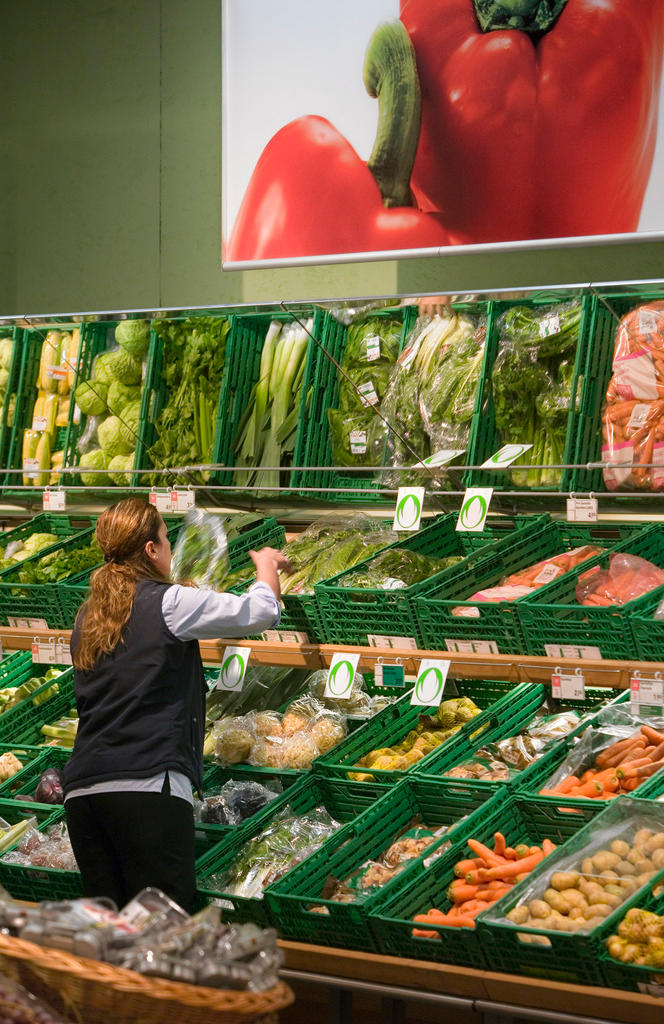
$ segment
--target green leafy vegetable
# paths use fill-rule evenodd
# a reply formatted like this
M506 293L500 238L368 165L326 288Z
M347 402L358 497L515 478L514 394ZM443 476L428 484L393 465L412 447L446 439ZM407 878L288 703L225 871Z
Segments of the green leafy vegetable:
M382 552L353 572L343 576L338 582L340 586L361 589L399 589L421 582L461 561L463 556L453 556L443 559L438 559L416 553L404 548L393 548Z

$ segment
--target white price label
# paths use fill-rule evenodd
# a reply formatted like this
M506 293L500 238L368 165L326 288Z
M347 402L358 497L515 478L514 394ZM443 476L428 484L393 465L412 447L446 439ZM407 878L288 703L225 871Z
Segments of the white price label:
M393 524L393 530L399 532L413 532L418 531L422 514L425 491L424 487L399 487L398 492Z
M444 639L446 650L452 653L477 654L500 654L496 641L480 640L466 640Z
M185 490L181 490L173 489L170 494L171 509L175 512L186 512L195 506L195 495L194 491L189 489Z
M266 630L261 635L263 640L272 643L296 643L305 644L309 643L309 636L304 632L294 631Z
M216 685L216 689L241 693L251 651L249 647L226 647L223 653L220 672Z
M68 373L67 367L62 365L49 365L46 369L46 375L47 379L52 379L61 381L66 380Z
M560 319L559 314L555 313L542 318L539 322L539 337L543 339L560 333Z
M411 705L425 707L434 707L441 703L451 662L441 659L425 659L420 664L417 679L411 695Z
M39 432L43 432L47 430L48 425L48 421L46 417L42 416L34 416L32 423L32 430Z
M534 446L531 444L507 444L491 457L481 464L481 468L504 468L508 466L518 458Z
M366 357L367 361L375 361L379 359L381 354L381 340L379 336L370 336L365 339L366 347Z
M367 638L369 646L380 648L389 648L397 650L413 650L417 649L417 644L415 638L403 636L368 634Z
M365 454L367 450L367 435L366 431L360 430L350 431L350 449L352 454Z
M361 400L364 407L378 404L379 398L372 381L368 381L358 386L358 390L361 396Z
M57 664L62 665L73 665L69 641L63 638L59 638L56 642L56 654Z
M328 673L324 693L324 698L349 699L351 695L356 672L360 657L359 653L352 654L334 653Z
M566 700L581 700L585 699L585 680L583 675L579 672L566 674L558 672L552 675L552 697Z
M653 309L644 308L639 310L639 333L643 334L658 333L661 314L656 313Z
M545 644L545 652L547 657L565 659L602 660L602 654L598 647L588 645L584 646Z
M627 429L636 431L644 426L653 408L650 403L636 403L633 409L627 425Z
M30 479L37 479L39 475L40 463L38 459L34 458L27 458L23 460L23 472L26 477Z
M449 463L455 458L464 454L467 449L445 449L437 452L422 461L415 464L413 468L434 468L441 467Z
M54 640L43 641L38 638L34 638L32 644L32 663L52 664L53 665L57 663L56 656L56 645Z
M64 511L66 507L66 494L64 490L52 491L45 488L43 495L43 507L44 511Z
M598 501L594 498L568 498L566 503L567 507L567 522L597 522L598 516Z
M168 513L173 511L173 506L170 491L151 491L149 495L149 502L156 507L157 511L161 513L167 512Z
M642 705L646 705L660 708L664 706L664 683L662 679L650 678L642 678L637 676L630 679L630 689L631 703L638 708Z
M493 492L493 488L466 488L455 530L459 532L483 532Z
M552 563L546 563L535 578L533 582L539 586L542 586L554 580L562 572L561 568Z

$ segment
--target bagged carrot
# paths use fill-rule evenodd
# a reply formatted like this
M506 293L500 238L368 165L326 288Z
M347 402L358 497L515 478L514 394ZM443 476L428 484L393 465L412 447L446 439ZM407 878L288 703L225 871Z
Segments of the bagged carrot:
M664 584L664 571L645 559L626 553L617 553L610 556L608 569L602 569L597 566L580 575L575 590L575 597L580 604L596 607L622 605L639 597Z

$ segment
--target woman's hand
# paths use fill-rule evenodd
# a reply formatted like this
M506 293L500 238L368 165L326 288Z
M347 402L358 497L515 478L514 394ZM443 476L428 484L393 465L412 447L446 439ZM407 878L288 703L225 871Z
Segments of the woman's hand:
M251 550L249 554L256 567L257 573L257 581L267 584L279 601L281 594L280 584L278 572L282 571L288 574L292 572L291 564L281 552L272 548L266 547L258 551Z

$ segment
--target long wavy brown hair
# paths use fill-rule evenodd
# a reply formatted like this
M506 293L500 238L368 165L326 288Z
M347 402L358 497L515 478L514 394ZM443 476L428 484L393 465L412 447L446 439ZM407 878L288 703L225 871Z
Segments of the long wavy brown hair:
M161 518L155 507L141 498L130 498L119 502L105 510L96 523L96 537L105 559L104 564L91 575L89 597L78 612L79 640L73 655L73 663L78 670L91 671L100 655L111 653L121 641L122 633L131 613L137 582L143 579L164 580L164 576L156 569L144 549L149 541L157 542Z

